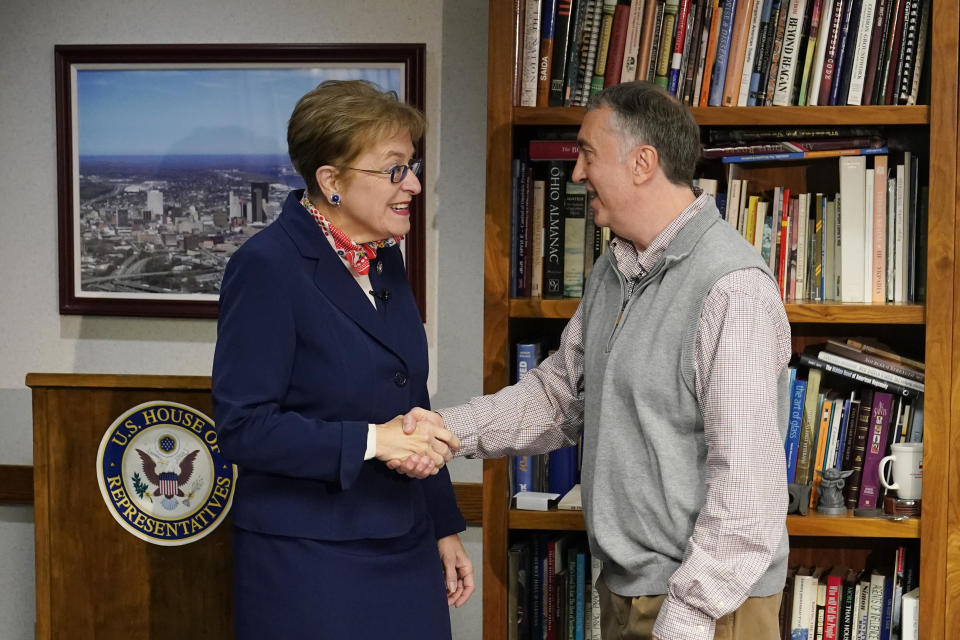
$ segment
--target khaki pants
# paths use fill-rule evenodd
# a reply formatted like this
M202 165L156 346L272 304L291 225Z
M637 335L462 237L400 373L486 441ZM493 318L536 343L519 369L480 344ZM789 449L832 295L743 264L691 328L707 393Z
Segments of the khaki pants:
M603 640L651 640L654 623L666 596L625 597L612 593L601 578L597 583L601 612L601 627ZM779 640L779 613L781 598L780 593L767 597L750 597L735 611L717 620L714 640Z

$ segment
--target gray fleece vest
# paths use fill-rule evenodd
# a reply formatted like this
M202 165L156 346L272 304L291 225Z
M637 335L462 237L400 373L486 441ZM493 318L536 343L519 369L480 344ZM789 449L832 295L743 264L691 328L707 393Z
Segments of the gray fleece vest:
M680 229L655 267L635 284L628 298L629 284L618 270L611 251L602 255L595 266L582 302L584 321L584 460L582 478L584 512L592 551L604 561L603 576L611 591L626 596L667 594L667 581L679 566L705 498L706 451L703 420L695 389L695 354L697 327L704 299L717 280L730 272L754 266L771 275L757 251L720 218L713 200ZM788 541L785 526L781 546L771 566L751 590L754 596L769 596L782 590L785 581ZM779 408L781 438L785 435L789 411L787 370L780 377Z

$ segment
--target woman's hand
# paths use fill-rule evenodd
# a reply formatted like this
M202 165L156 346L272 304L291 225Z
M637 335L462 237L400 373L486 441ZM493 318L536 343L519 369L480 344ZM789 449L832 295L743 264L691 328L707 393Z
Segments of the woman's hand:
M452 456L451 449L459 449L459 442L456 436L442 426L431 423L420 423L414 432L409 434L405 433L402 427L403 416L398 416L387 423L377 425L376 450L375 457L381 461L388 462L414 458L418 463L416 477L423 477L435 474Z
M473 565L466 552L458 535L454 534L438 539L438 548L444 571L444 578L446 585L448 604L459 608L469 599L474 590Z

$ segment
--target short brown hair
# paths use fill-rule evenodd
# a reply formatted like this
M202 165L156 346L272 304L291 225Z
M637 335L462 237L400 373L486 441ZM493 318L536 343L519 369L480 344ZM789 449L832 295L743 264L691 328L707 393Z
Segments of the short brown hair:
M397 132L408 131L414 142L423 136L426 119L418 109L400 101L394 91L382 91L372 83L361 80L342 81L332 80L324 82L300 98L289 120L287 134L288 152L294 167L306 183L307 193L315 197L321 195L315 171L326 164L343 170L379 139Z

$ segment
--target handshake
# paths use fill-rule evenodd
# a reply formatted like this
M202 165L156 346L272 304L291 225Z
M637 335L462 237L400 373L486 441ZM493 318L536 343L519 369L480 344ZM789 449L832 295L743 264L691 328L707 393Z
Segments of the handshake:
M414 408L405 415L399 415L387 423L376 425L376 458L386 463L387 467L401 474L420 479L437 473L453 456L460 447L459 438L445 427L442 417L437 413L419 408Z

